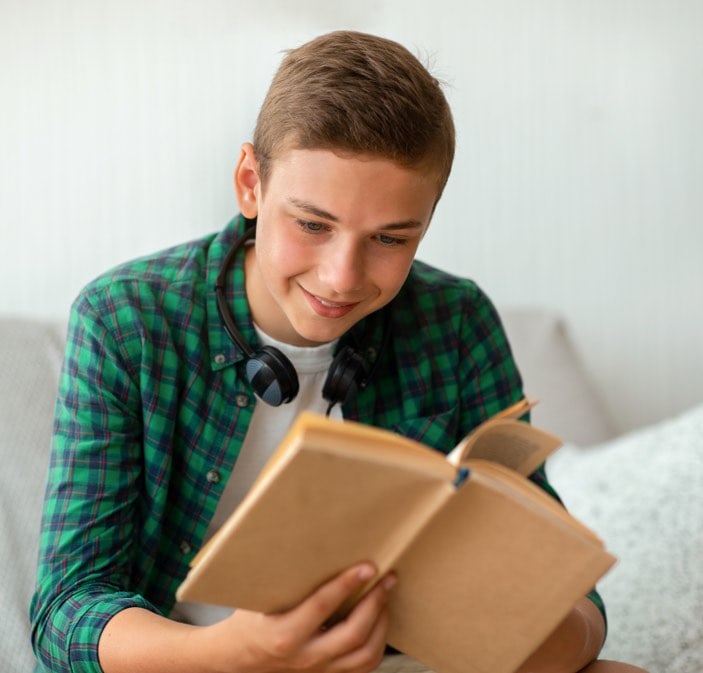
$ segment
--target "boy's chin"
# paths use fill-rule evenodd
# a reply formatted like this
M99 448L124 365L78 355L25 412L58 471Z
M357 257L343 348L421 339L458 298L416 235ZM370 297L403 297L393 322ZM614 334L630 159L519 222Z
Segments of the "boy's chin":
M298 325L300 326L293 325L293 330L295 334L295 345L313 347L329 343L341 337L345 334L356 324L357 320L351 320L335 325Z

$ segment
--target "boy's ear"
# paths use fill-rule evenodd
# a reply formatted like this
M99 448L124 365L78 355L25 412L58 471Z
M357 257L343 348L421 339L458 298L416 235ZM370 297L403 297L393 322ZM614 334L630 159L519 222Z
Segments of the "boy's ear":
M247 218L252 219L256 218L258 211L258 201L260 193L260 182L258 170L258 163L256 159L254 148L251 143L245 143L242 146L238 163L234 175L234 183L240 212Z

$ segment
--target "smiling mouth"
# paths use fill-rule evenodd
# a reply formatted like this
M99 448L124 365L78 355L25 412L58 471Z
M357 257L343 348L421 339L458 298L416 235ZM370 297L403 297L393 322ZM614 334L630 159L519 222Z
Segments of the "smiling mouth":
M353 303L343 303L333 302L325 299L316 295L312 295L315 299L325 307L334 308L339 308L347 306L353 305Z
M318 315L328 318L339 318L344 316L353 310L360 302L335 302L320 296L313 294L303 288L303 292L312 308Z

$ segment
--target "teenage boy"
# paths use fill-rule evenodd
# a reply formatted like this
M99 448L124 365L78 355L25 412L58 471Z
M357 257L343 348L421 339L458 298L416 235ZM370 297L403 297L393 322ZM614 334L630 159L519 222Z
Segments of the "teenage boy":
M221 233L119 267L85 287L73 306L58 399L42 536L37 590L32 603L33 645L44 670L167 673L300 671L366 673L382 662L388 621L385 602L397 578L385 575L343 623L321 630L333 609L377 572L363 558L286 614L266 615L239 610L225 613L191 605L176 605L174 595L194 554L235 506L296 415L304 407L395 429L446 452L477 423L522 397L520 378L496 312L477 286L413 261L449 174L454 152L454 123L440 86L410 52L390 41L359 33L339 32L321 37L287 54L259 114L253 144L244 144L234 176L240 213ZM596 592L583 599L523 670L575 672L596 658L605 633L602 607ZM532 478L549 491L543 469Z

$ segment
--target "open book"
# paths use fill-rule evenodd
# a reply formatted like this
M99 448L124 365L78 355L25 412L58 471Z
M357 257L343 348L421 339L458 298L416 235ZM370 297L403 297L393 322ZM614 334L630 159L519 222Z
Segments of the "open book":
M559 439L517 419L531 406L525 401L480 425L447 456L390 431L347 421L333 420L307 412L300 415L239 507L195 558L191 570L176 594L178 599L275 613L295 606L321 584L358 561L374 561L381 575L393 569L399 580L389 597L389 644L440 673L511 673L526 659L615 561L599 539L545 492L525 478L561 444Z

